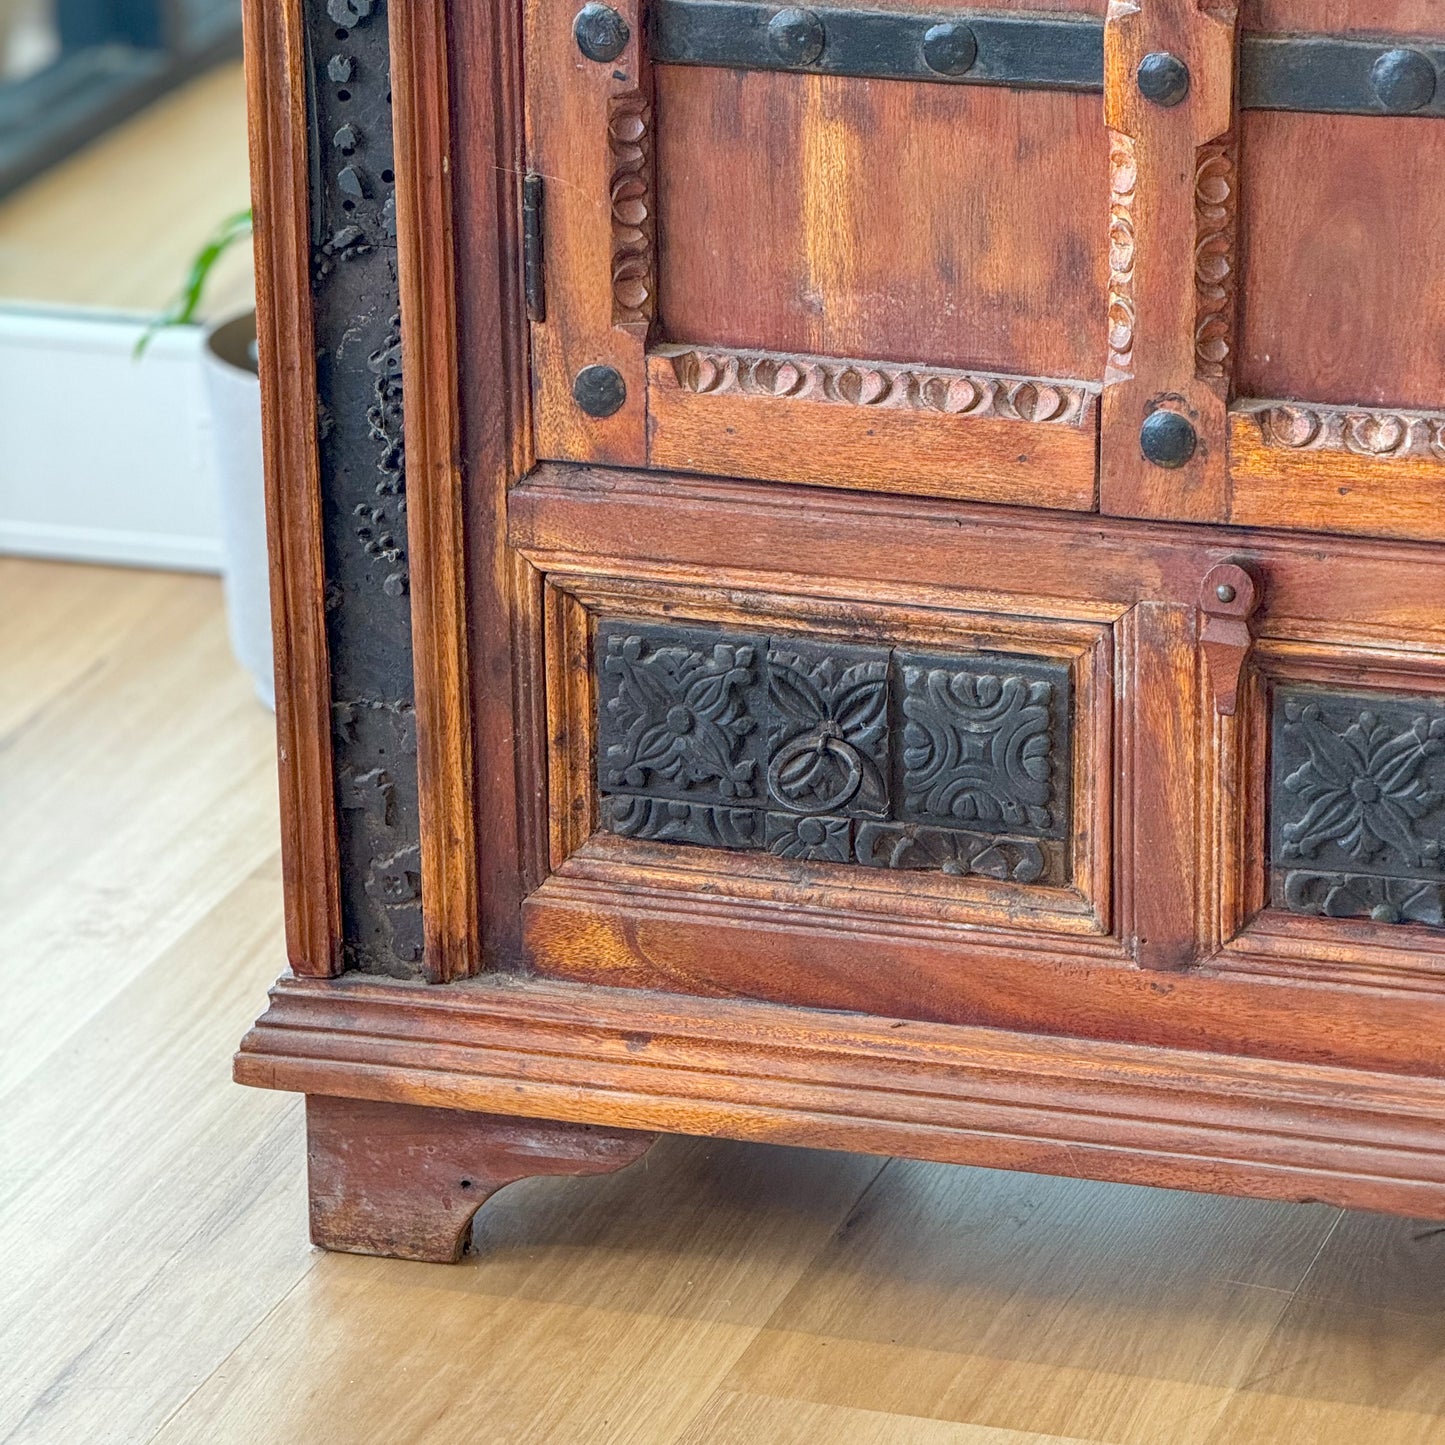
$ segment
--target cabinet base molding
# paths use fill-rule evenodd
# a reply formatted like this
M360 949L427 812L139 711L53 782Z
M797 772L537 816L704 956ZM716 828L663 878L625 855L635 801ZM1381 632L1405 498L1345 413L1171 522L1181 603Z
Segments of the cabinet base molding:
M380 1102L364 1098L312 1095L307 1098L308 1159L311 1239L325 1249L438 1263L457 1262L467 1250L472 1220L481 1205L500 1188L529 1176L609 1174L638 1160L654 1142L653 1134L572 1123Z
M625 1130L710 1135L1350 1207L1445 1220L1445 1080L1132 1044L855 1016L734 1000L667 998L645 993L491 976L437 988L376 979L283 980L235 1059L238 1082L326 1096L310 1100L314 1239L327 1247L428 1259L456 1258L474 1210L489 1191L527 1174L605 1172L640 1156L647 1140ZM476 1182L477 1199L459 1190L462 1177ZM566 1125L596 1125L603 1134L568 1131Z

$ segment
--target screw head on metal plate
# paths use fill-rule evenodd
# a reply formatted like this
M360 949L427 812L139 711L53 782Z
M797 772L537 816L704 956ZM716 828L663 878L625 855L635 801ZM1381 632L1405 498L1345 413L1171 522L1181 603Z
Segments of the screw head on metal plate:
M922 42L922 55L927 66L936 73L953 76L962 75L971 69L977 58L978 49L975 34L966 24L949 21L933 25L926 30Z
M805 65L815 62L823 51L825 40L824 25L813 11L797 7L789 7L778 11L769 22L767 29L770 47L778 58L788 65Z
M1435 96L1437 81L1435 69L1428 57L1418 51L1402 48L1388 50L1377 59L1371 71L1371 83L1377 97L1386 110L1396 113L1412 113L1428 105Z

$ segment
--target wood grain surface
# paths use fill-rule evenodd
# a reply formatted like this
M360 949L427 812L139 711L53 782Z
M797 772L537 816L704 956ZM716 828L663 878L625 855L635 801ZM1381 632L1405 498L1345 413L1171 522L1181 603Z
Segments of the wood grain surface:
M1099 96L660 65L656 71L660 297L663 335L678 341L1085 379L1102 379L1105 252L1098 242L1106 200L1107 144Z
M477 886L475 821L472 805L473 734L467 694L470 673L465 594L465 507L460 450L458 339L452 242L451 107L444 34L447 22L445 8L420 1L401 8L390 29L396 146L399 289L403 316L403 362L406 397L406 487L412 635L416 694L425 969L433 981L444 982L478 972L481 910Z
M312 306L306 58L301 40L299 0L248 0L244 8L256 264L265 281L258 291L257 316L272 622L276 661L276 718L283 831L282 858L287 881L287 951L291 968L299 974L330 975L341 968L342 934L339 861L331 737L331 678L324 606L325 570L319 463L317 374Z
M1445 127L1424 118L1311 115L1251 111L1241 116L1241 328L1236 380L1238 395L1363 406L1432 408L1445 405L1445 309L1440 278L1445 272L1445 238L1432 180L1445 162Z
M1438 37L1444 28L1438 7L1433 0L1241 0L1241 22L1246 28L1280 33L1338 33L1373 36L1391 34Z

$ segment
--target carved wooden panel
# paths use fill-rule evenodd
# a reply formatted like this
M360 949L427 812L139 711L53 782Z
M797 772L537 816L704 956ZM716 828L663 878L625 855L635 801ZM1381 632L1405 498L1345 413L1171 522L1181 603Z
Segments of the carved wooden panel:
M1106 140L1097 96L661 65L656 69L660 307L664 336L674 341L1098 380L1102 373L1105 267L1100 210L1106 203Z
M1067 883L1070 780L1070 689L1068 668L1042 659L951 655L817 643L798 638L606 621L597 634L598 770L603 826L626 837L737 850L762 850L784 858L1056 884Z
M1445 704L1433 699L1289 687L1278 689L1273 705L1271 811L1272 902L1295 913L1336 918L1367 918L1383 923L1445 924Z
M1237 370L1239 395L1361 407L1430 409L1445 404L1445 311L1430 303L1445 265L1445 235L1435 179L1445 161L1445 127L1437 119L1251 112L1242 116L1241 217L1241 333Z

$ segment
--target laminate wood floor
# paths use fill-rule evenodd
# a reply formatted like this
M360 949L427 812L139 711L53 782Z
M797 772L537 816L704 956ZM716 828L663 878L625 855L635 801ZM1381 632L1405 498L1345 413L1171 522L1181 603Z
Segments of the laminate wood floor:
M244 81L239 62L217 67L164 97L0 202L0 300L152 315L169 303L183 280L192 257L225 218L250 204ZM250 305L253 292L250 246L238 245L216 267L201 310L204 317L218 317Z
M0 560L0 880L6 941L0 976L0 1442L481 1443L485 1445L1061 1445L1424 1445L1445 1441L1445 1228L1337 1211L696 1139L666 1139L632 1170L603 1179L527 1181L501 1193L480 1215L474 1256L455 1269L320 1254L305 1239L301 1108L295 1098L234 1087L228 1060L282 959L271 724L227 654L218 585L210 579Z

